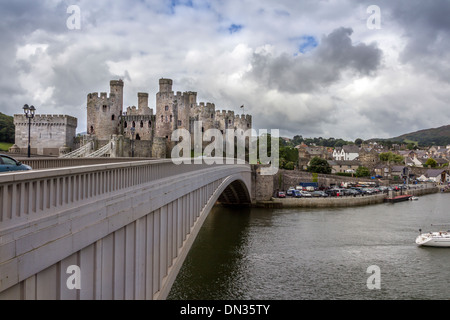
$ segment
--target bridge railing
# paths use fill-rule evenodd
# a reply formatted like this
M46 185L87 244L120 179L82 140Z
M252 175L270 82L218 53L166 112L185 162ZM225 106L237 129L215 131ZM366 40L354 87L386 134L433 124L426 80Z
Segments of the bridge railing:
M116 192L123 194L125 189L144 183L172 176L212 167L215 165L199 164L186 164L174 165L171 160L151 160L72 167L4 174L0 174L0 239L6 229L60 212L66 207L71 207L83 202L92 201L96 197Z
M95 158L67 158L45 157L39 157L35 158L34 157L30 158L15 158L25 164L31 166L33 170L49 169L66 167L81 166L85 166L98 164L119 163L134 161L153 160L158 160L155 158L111 158L107 157Z

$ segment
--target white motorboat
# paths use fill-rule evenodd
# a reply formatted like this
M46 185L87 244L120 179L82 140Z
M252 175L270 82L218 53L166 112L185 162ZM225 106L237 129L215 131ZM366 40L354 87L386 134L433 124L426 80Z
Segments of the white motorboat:
M417 200L420 199L416 196L412 196L408 199L411 200Z
M450 247L450 230L448 231L442 231L436 232L422 233L416 238L415 242L420 246L442 247ZM421 232L420 228L418 232Z

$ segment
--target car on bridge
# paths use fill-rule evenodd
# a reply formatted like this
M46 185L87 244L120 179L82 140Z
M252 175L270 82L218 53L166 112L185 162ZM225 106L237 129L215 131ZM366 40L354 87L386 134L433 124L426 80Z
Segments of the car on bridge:
M30 166L23 164L19 161L9 156L2 154L0 154L0 172L7 172L18 171L29 170L33 169Z

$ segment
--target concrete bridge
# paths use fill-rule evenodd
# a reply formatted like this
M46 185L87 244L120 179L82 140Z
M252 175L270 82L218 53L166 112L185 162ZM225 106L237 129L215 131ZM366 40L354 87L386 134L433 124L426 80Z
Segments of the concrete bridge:
M209 212L217 201L230 204L251 204L252 175L250 166L246 164L215 165L197 164L174 165L170 160L148 160L86 165L82 166L83 160L78 158L77 166L35 170L28 172L0 174L0 299L165 299L196 236Z

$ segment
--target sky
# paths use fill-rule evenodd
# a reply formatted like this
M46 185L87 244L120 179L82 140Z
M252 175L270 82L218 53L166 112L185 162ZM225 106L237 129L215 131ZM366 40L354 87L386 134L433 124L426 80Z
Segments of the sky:
M109 80L124 80L124 107L137 105L137 92L149 92L149 106L154 109L159 78L172 78L174 91L196 91L199 102L213 102L218 110L232 110L240 114L244 105L244 112L252 115L254 129L279 129L282 136L294 136L354 139L387 138L422 129L450 125L450 0L353 1L349 0L247 0L135 0L96 1L80 0L1 0L0 7L0 112L10 115L22 113L23 104L34 105L40 114L67 114L78 118L77 132L86 131L86 95L93 92L109 92ZM374 4L380 11L369 9Z

